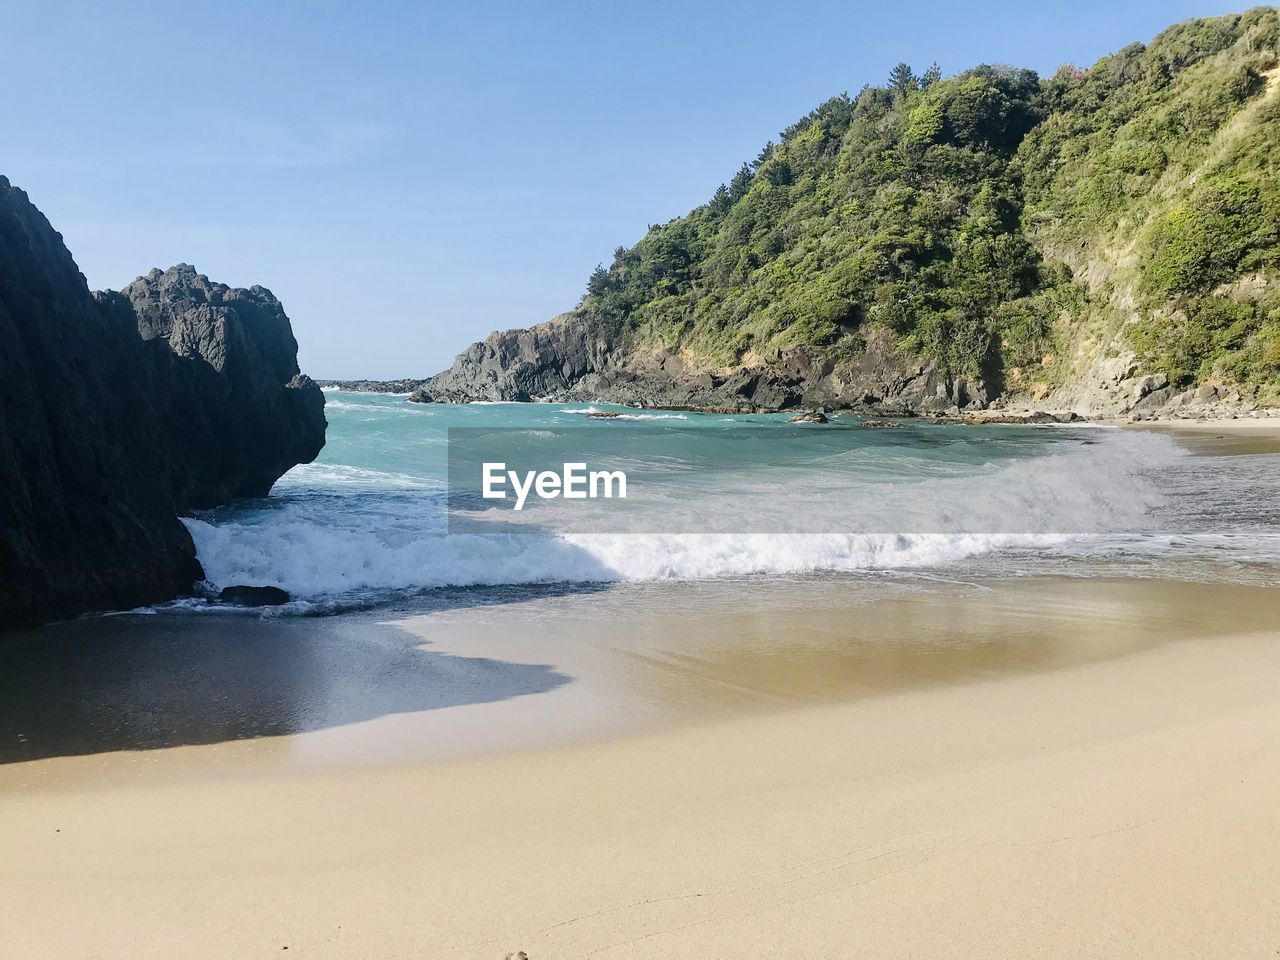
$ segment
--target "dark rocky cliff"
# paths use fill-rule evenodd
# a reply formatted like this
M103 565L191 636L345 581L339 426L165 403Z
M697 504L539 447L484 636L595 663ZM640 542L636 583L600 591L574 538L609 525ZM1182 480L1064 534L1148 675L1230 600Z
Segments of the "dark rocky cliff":
M186 264L140 278L121 292L91 293L61 238L22 192L0 176L0 627L36 623L98 609L130 607L186 594L203 575L179 513L241 496L262 496L288 467L314 459L324 443L323 394L297 369L295 340L280 303L261 286L242 291L210 282Z
M605 369L609 361L603 341L593 336L587 323L577 315L566 314L530 328L493 332L485 340L473 344L458 355L450 369L423 382L410 398L418 402L525 401L569 396L586 375Z

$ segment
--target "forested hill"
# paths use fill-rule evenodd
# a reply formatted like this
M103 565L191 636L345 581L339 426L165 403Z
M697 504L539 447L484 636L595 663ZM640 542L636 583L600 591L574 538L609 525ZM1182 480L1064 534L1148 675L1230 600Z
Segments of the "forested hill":
M1275 8L1257 8L1243 14L1186 22L1105 58L1087 70L1066 66L1048 78L1010 66L981 66L949 77L899 64L886 85L832 98L783 131L700 207L649 232L591 275L584 299L564 322L585 328L591 342L581 373L633 366L635 357L678 356L681 371L767 370L797 353L852 363L874 348L982 386L978 394L1083 395L1084 381L1160 373L1175 387L1218 381L1269 396L1280 379L1280 16ZM477 347L447 385L458 390L485 365Z

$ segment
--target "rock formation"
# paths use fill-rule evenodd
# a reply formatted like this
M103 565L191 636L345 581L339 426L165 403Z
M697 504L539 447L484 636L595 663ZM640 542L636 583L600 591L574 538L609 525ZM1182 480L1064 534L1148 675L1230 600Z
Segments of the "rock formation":
M640 406L746 412L790 409L799 406L867 407L889 411L939 412L986 407L988 391L981 381L943 374L934 363L902 355L888 337L870 338L863 353L853 356L811 346L784 351L775 362L751 364L725 369L709 369L670 352L612 350L604 338L594 334L587 319L578 314L566 314L533 328L496 332L465 350L448 370L426 380L409 398L416 402L525 401L600 401Z
M179 514L241 496L263 496L287 468L314 459L324 443L323 394L297 368L295 339L279 301L261 286L239 291L210 281L185 264L140 278L121 292L92 294L57 232L21 191L0 176L0 627L36 623L98 609L133 607L188 593L203 576Z
M425 381L410 397L417 402L469 402L475 400L502 401L525 401L569 396L586 376L604 370L609 362L603 340L594 336L587 322L575 314L565 314L531 328L494 332L483 341L473 344L457 357L450 369Z
M324 389L332 388L347 391L375 393L402 394L409 394L423 386L424 380L420 378L403 378L395 380L372 380L368 379L346 380L336 380L332 379L316 381Z

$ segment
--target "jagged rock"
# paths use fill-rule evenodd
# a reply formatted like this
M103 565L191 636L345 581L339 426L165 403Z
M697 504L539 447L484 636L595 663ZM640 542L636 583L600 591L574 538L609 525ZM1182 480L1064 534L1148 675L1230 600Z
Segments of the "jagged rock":
M1140 400L1132 406L1131 412L1150 412L1163 406L1173 398L1173 389L1168 386L1163 386L1158 389L1152 390L1144 394Z
M605 366L605 347L603 341L595 336L586 321L573 314L566 314L532 328L495 332L483 341L474 344L457 357L449 370L428 379L409 398L415 402L466 402L474 400L533 400L565 391L575 383Z
M723 371L701 369L671 353L632 353L614 347L579 314L567 314L526 330L498 331L458 355L450 369L426 380L410 397L410 401L463 403L478 400L596 401L650 407L743 413L784 410L806 405L845 406L862 403L885 404L887 410L941 411L953 406L980 410L988 404L987 386L980 380L945 376L933 365L899 355L889 335L869 335L865 353L854 357L838 356L823 348L802 347L782 352L774 362Z
M361 379L359 380L321 380L316 382L322 388L334 388L347 391L377 393L400 394L410 394L422 387L425 381L421 379L373 380Z
M805 423L824 424L829 422L829 418L820 410L813 410L790 418L788 422L795 423Z
M289 466L314 459L324 441L323 394L297 370L295 341L279 302L264 289L236 290L211 283L187 266L150 274L119 293L92 294L59 236L21 190L0 179L0 491L0 627L34 623L98 609L130 607L187 594L203 575L179 513L236 497L262 495Z
M1133 387L1133 398L1135 402L1140 400L1157 390L1165 388L1168 384L1168 378L1164 373L1140 377Z
M162 343L183 362L169 363L169 369L180 374L162 387L172 401L157 411L167 422L164 456L171 491L184 509L213 506L237 497L265 496L277 478L296 464L313 460L325 443L324 397L320 388L297 370L297 344L282 306L269 290L257 285L245 290L210 281L188 264L180 264L165 271L154 269L119 291L94 294L103 309L119 313L122 326L132 317L144 341Z
M241 606L255 607L260 606L270 606L287 604L291 599L290 595L282 589L271 586L236 585L225 588L220 592L218 597L220 601Z

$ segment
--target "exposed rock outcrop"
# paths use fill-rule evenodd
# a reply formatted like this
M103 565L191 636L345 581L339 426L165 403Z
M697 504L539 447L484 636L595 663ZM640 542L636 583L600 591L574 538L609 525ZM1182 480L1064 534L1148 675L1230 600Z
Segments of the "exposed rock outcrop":
M323 394L297 369L295 340L280 303L261 286L242 291L212 283L186 264L141 278L119 293L92 294L60 237L22 192L0 176L0 627L41 622L99 609L130 607L186 594L203 575L179 513L241 496L262 496L288 467L314 459L324 443Z
M367 379L349 380L318 380L317 383L324 389L331 388L348 391L375 393L400 394L408 394L422 387L425 381L421 379L403 378L394 380L371 380Z
M580 316L565 314L530 328L494 332L483 341L472 344L456 358L450 369L428 379L410 398L417 402L526 401L569 396L587 375L606 370L610 364L606 345Z
M802 423L825 424L829 422L829 419L822 410L813 410L791 417L789 422L796 423Z
M103 311L118 314L122 327L132 321L145 342L165 345L173 359L160 363L168 381L157 385L157 395L171 398L170 406L158 408L168 440L164 453L171 492L182 509L212 506L236 497L265 496L277 478L297 463L312 461L325 443L324 397L318 386L298 371L296 342L281 303L261 285L242 290L210 281L189 265L181 264L164 271L154 270L119 291L94 294Z
M799 406L865 407L890 411L942 412L951 409L981 409L987 405L987 387L979 380L944 376L933 364L901 356L887 337L869 339L864 353L850 357L820 348L802 347L783 352L776 362L748 364L732 369L707 369L673 353L616 350L578 314L566 314L533 328L495 332L459 355L450 369L426 380L409 398L414 402L530 401L563 401L592 400L638 406L746 412L789 409Z

